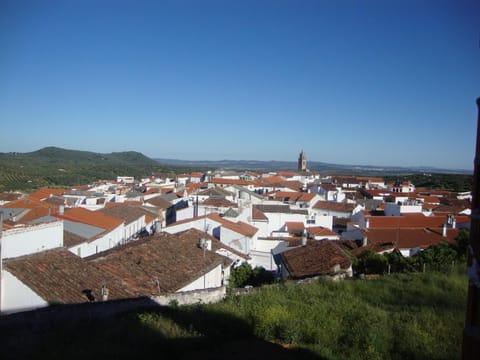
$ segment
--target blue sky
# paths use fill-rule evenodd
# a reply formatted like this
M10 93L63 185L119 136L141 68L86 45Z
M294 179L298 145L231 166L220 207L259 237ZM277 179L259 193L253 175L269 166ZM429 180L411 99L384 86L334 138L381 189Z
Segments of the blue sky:
M44 1L0 0L0 152L27 152L50 146L107 153L115 151L135 150L152 157L199 160L240 159L295 161L303 148L309 160L343 164L414 166L433 166L456 169L472 169L477 121L476 98L480 96L480 2L463 0L328 0L156 1L67 1Z

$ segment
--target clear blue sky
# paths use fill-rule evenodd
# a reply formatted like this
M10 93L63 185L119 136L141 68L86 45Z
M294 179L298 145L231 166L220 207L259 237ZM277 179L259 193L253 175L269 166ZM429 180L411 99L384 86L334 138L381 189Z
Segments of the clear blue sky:
M136 1L69 0L47 1L0 0L0 152L27 152L50 146L107 153L115 151L136 150L149 156L195 160L242 159L295 161L303 148L309 160L343 164L418 166L424 165L458 169L473 169L477 113L475 99L480 96L480 2L476 0L362 0L300 0Z

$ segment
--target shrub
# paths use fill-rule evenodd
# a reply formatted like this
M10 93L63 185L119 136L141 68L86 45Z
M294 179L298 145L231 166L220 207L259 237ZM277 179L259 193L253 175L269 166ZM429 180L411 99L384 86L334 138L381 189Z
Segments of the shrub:
M231 288L236 288L243 287L247 285L258 286L265 284L269 284L273 282L274 278L273 274L269 272L262 267L258 267L252 268L248 263L244 263L239 266L232 269L229 280L229 284Z

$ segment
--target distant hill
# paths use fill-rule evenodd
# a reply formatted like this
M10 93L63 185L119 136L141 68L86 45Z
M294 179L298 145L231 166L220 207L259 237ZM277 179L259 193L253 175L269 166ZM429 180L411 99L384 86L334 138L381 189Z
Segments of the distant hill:
M55 147L46 147L37 151L25 153L12 152L6 153L0 153L0 191L21 190L30 190L45 186L57 186L62 187L86 184L99 179L114 179L118 176L133 176L137 178L154 174L161 174L171 176L178 173L187 173L193 171L204 171L216 169L233 170L248 170L267 171L296 170L298 163L291 161L224 160L220 161L190 161L171 159L152 159L138 152L132 151L105 154L86 151L71 150ZM417 168L383 167L332 164L317 162L308 162L310 170L324 174L329 173L376 176L393 176L399 178L413 174L423 174L427 173L448 174L457 177L457 174L471 177L472 172L430 168ZM458 188L467 188L472 179L467 178L460 181L467 186L454 186ZM422 179L426 184L431 182L431 178ZM443 183L450 184L452 180L448 179ZM458 178L453 181L458 182Z
M346 165L309 161L308 168L312 171L323 173L334 173L343 174L379 176L400 174L401 175L412 173L431 173L454 174L473 174L472 170L461 170L443 169L431 167L408 167L357 165ZM251 170L274 171L297 171L297 162L291 161L269 161L247 160L222 160L214 161L202 160L198 161L155 158L159 163L179 166L200 167L204 167L228 170Z
M44 186L71 186L89 183L99 179L114 179L118 176L133 176L137 177L163 172L177 172L176 168L172 166L163 166L156 161L140 153L132 151L106 154L85 151L69 150L56 147L47 147L37 151L25 153L12 152L8 153L0 153L0 191L17 190L29 190Z

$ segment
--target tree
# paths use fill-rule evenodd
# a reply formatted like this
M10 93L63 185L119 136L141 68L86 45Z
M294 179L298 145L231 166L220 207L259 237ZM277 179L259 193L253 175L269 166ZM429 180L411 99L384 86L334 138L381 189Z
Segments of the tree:
M245 285L259 286L263 284L272 283L274 279L273 273L269 272L262 267L257 267L253 268L248 263L244 263L239 266L231 270L229 281L229 286L232 288L237 288L247 286Z
M468 230L465 229L461 229L458 235L455 240L456 240L455 251L456 249L457 254L457 258L461 261L466 261L466 260L468 253L468 247L470 238L470 234Z
M378 254L372 250L367 250L363 252L358 256L358 262L356 266L355 272L358 274L384 274L387 270L388 266L388 262L386 257L382 255Z
M235 288L243 287L243 286L247 285L247 281L250 277L252 273L252 269L250 265L247 263L242 263L241 265L237 267L232 269L230 275L229 279L229 283L230 287Z

